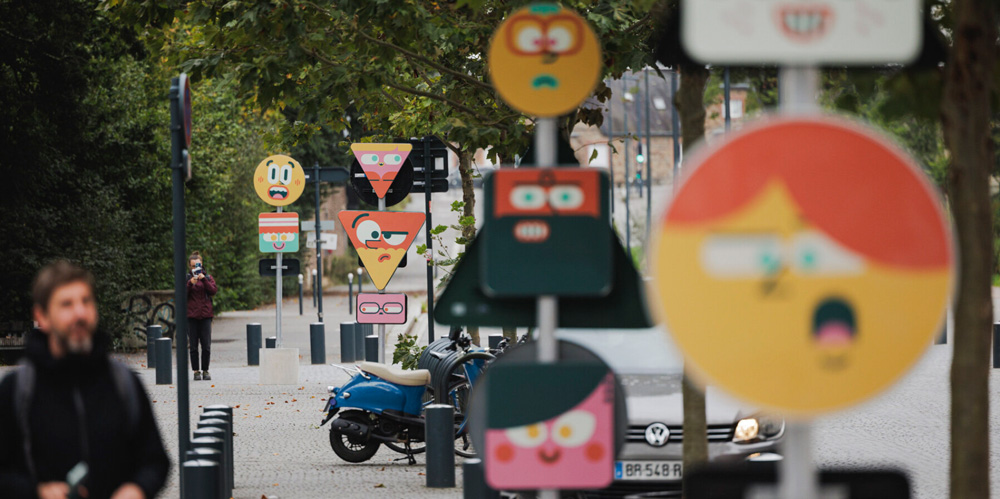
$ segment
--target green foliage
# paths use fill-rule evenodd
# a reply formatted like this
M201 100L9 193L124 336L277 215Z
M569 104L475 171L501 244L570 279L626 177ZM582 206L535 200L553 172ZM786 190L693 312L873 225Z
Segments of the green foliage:
M392 362L394 364L400 364L402 368L412 370L417 369L418 363L420 356L426 348L426 345L420 346L417 345L417 336L398 334Z

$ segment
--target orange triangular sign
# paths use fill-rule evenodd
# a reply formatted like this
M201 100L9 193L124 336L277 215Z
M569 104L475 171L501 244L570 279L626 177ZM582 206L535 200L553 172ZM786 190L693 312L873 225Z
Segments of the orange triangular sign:
M403 143L396 144L364 143L356 143L351 145L351 149L366 175L378 198L384 198L395 178L412 149L412 145Z
M425 215L419 212L357 211L345 211L339 212L338 217L377 289L384 289L424 223Z

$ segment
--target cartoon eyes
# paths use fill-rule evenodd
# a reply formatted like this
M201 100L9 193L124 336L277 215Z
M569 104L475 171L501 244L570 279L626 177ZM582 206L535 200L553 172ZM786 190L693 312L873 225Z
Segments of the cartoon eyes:
M402 313L403 307L401 303L386 303L380 307L378 303L370 302L364 302L359 307L359 311L363 314L377 314L380 310L387 314L397 314Z
M364 154L360 155L359 160L362 164L367 165L374 165L379 162L379 158L377 154L372 154Z
M588 411L580 410L575 410L566 413L557 419L551 427L551 439L557 444L563 447L577 447L587 442L592 437L596 427L596 417ZM511 428L506 430L506 435L510 441L519 447L526 448L531 448L539 446L549 438L549 428L543 423L534 424Z
M550 50L556 52L564 52L569 50L573 44L573 36L566 28L560 27L555 27L550 29L548 33L549 47Z
M505 433L509 440L519 447L526 448L531 448L536 447L545 442L548 436L548 431L546 426L541 423L506 429Z
M508 29L508 45L512 52L522 55L536 55L544 53L554 53L562 55L569 55L580 50L582 43L582 25L577 18L557 16L555 18L543 19L531 16L526 16L511 20Z
M820 232L808 231L796 235L787 243L777 236L769 235L713 235L706 240L701 249L701 262L704 269L710 274L723 278L757 278L775 275L783 268L789 268L802 275L840 275L861 273L865 262L858 256Z
M264 234L262 236L264 240L269 242L286 241L293 241L295 238L295 234L287 233L278 234L276 233L270 233Z
M572 210L578 208L583 204L585 197L582 189L575 185L558 185L546 191L543 187L535 185L521 185L513 188L510 193L510 202L513 207L521 210L530 211L542 209L547 205L556 210Z
M281 183L287 185L291 183L292 175L292 165L288 164L283 166L272 164L268 166L267 175L267 179L270 184L274 184Z
M401 164L403 160L402 156L398 154L386 154L383 159L384 163L387 165L393 165L393 166Z
M589 440L593 434L596 427L596 420L593 414L589 412L581 410L575 410L567 413L557 419L553 425L553 430L552 439L558 444L564 447L575 447L581 445Z
M404 242L408 232L393 232L387 231L382 233L384 239L387 244L394 246L400 245Z
M525 52L538 52L543 50L547 47L541 45L543 41L542 31L536 27L525 27L518 32L516 36L516 46L521 50Z
M356 231L357 238L364 246L370 241L377 241L381 239L382 232L380 227L374 220L365 220L358 224Z

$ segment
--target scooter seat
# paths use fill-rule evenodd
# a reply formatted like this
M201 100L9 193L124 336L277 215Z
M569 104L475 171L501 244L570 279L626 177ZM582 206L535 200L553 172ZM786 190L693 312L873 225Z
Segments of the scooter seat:
M379 377L390 382L405 386L424 386L429 384L431 380L430 371L425 369L409 370L405 370L397 367L370 362L362 362L359 366L362 371Z

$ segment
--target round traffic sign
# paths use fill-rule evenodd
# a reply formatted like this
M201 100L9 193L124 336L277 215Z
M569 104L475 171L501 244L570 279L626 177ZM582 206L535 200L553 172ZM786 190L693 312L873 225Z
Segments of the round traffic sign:
M490 75L495 88L508 105L526 114L539 117L554 117L571 112L590 96L600 77L601 63L601 51L597 38L586 20L575 12L552 3L537 3L513 12L495 31L488 52L488 63Z
M654 252L656 288L666 325L693 368L705 381L753 403L800 417L853 405L884 390L912 366L941 327L952 284L954 254L949 226L936 191L909 156L865 127L844 120L818 117L772 119L727 137L722 144L703 151L661 221L661 233Z
M266 203L273 206L286 206L297 200L301 195L305 186L305 175L304 171L298 162L289 156L279 154L270 156L261 161L255 171L253 181L255 191L260 198Z

